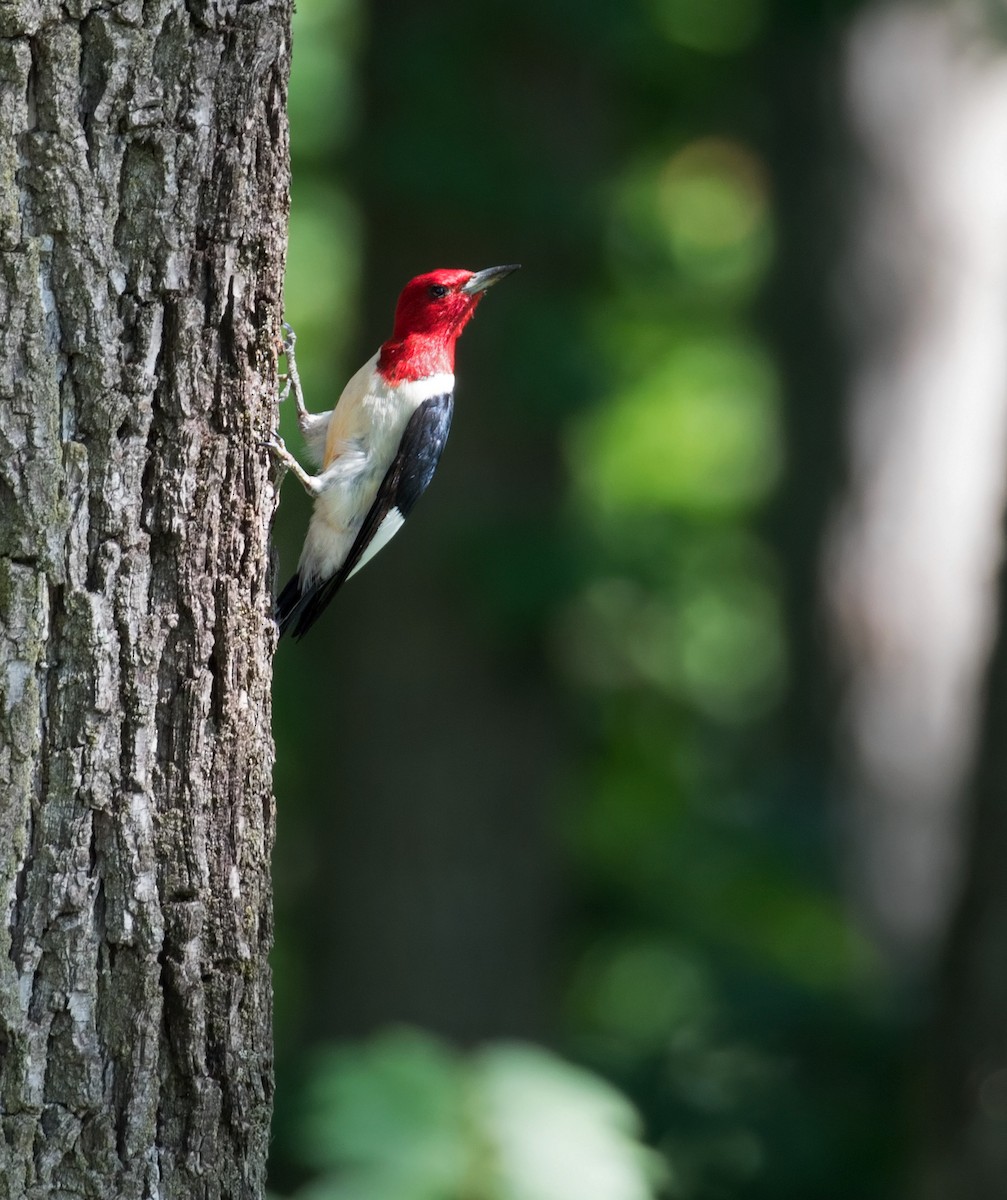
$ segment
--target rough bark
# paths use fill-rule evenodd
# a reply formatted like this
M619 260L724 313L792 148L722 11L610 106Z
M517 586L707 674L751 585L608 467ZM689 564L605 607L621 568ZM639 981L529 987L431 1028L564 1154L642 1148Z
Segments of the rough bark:
M0 1197L256 1197L262 1193L271 1092L269 855L272 841L268 531L274 497L261 440L270 428L287 204L286 90L290 0L0 0L0 523L0 868L6 915L0 935Z

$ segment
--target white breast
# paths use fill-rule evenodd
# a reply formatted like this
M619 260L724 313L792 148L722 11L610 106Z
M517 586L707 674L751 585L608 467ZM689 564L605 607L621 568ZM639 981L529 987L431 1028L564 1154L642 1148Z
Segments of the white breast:
M317 498L300 560L302 584L329 577L342 565L396 453L408 420L425 400L454 391L454 374L442 373L419 380L390 385L376 371L377 353L349 380L331 417L325 465L319 479L325 488ZM384 535L365 557L369 558L396 533L402 519L391 528L380 531Z

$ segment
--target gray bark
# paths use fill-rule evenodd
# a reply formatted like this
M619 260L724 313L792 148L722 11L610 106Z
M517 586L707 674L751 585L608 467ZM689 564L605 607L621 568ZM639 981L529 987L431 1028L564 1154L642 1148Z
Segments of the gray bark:
M257 445L271 428L288 182L285 98L289 51L290 0L19 0L0 0L0 772L0 872L7 918L0 926L0 1197L256 1197L262 1193L271 1092L269 855L272 841L270 656L273 644L267 548L273 493L266 454Z

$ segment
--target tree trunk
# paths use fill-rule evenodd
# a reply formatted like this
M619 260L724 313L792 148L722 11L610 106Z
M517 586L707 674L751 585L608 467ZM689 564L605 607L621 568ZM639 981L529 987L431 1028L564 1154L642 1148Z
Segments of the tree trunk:
M271 1093L269 852L272 844L270 662L273 642L266 540L274 502L267 459L258 444L271 427L287 201L286 91L290 0L127 0L111 5L82 0L0 4L0 314L5 340L0 362L0 871L7 905L0 954L0 1197L256 1197L262 1195Z
M886 0L869 6L855 20L846 53L848 105L861 165L850 267L843 282L846 321L853 353L848 441L850 485L832 527L826 559L826 592L835 644L844 668L851 890L867 925L900 965L930 971L958 887L962 853L962 811L982 707L981 682L995 627L995 571L1002 547L998 520L1004 504L1007 368L1007 177L1007 61L999 44L981 39L983 4L976 0L948 6Z

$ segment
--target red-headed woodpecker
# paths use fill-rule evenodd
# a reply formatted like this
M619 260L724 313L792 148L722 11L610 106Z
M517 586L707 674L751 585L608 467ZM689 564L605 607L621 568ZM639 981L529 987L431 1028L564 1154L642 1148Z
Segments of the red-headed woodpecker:
M292 333L284 346L287 359L287 394L292 387L297 404L299 426L309 454L321 465L319 475L308 475L277 437L267 443L277 459L292 471L315 502L298 570L277 598L276 615L281 636L289 628L297 639L311 627L338 589L392 538L432 479L448 435L453 409L455 344L486 290L519 267L510 264L477 272L446 268L412 278L399 296L392 335L347 383L333 411L314 415L306 410L297 372Z

